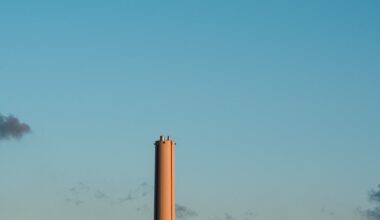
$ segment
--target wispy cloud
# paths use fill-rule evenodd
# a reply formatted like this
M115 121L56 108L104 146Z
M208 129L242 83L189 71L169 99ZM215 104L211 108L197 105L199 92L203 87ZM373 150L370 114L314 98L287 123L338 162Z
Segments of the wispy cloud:
M144 181L145 182L140 183L138 187L135 190L131 191L126 195L119 198L118 200L120 203L124 203L125 202L134 200L139 198L144 197L150 194L153 190L153 186Z
M376 205L376 207L362 211L360 212L369 220L380 220L380 185L378 185L378 188L369 192L369 201L374 202Z
M106 190L98 189L91 187L87 184L83 182L78 182L71 187L67 189L66 194L67 192L65 202L77 205L81 205L88 201L96 200L100 202L107 202L114 205L117 204L121 204L128 201L137 200L143 197L148 196L152 192L153 188L151 185L146 182L141 183L133 190L132 190L127 194L123 196L123 194L115 195L109 194Z
M183 205L176 204L176 217L180 219L186 219L190 217L194 217L198 215L197 212Z
M369 193L369 200L375 202L380 202L380 185L379 183L378 188L377 190L371 190Z
M247 220L254 219L257 215L258 214L250 209L246 211L238 217L235 216L230 213L223 213L225 214L221 217L219 216L215 216L209 220Z
M83 204L84 202L84 201L77 199L66 198L68 199L64 200L69 203L72 203L78 206Z
M244 213L244 215L243 219L246 220L251 219L257 216L257 213L250 209L248 210Z
M105 193L99 190L94 193L94 197L97 199L106 199L110 197Z
M67 190L69 194L68 194L66 199L64 200L68 203L71 203L78 206L83 204L85 203L84 198L83 198L86 193L90 192L90 187L86 184L82 182L80 182L71 187Z
M227 213L225 213L225 220L235 220L235 218L233 218L231 214Z
M12 115L6 116L0 114L0 140L3 139L8 139L13 138L18 139L22 138L23 135L30 132L31 130L30 126L28 124L20 122L19 119Z
M371 209L366 210L364 214L365 214L366 217L370 220L380 220L380 207L375 207L377 208Z
M327 207L322 207L321 209L321 213L328 216L335 216L335 211L331 209L325 208Z
M129 193L128 195L121 198L119 198L119 202L123 203L124 202L133 200L137 197L132 196L132 193Z

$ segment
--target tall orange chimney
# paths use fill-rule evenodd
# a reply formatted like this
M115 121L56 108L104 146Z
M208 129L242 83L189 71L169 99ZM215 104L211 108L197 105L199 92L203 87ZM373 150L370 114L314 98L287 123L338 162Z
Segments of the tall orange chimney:
M165 136L161 136L159 140L155 142L155 182L155 207L154 220L175 220L175 160L175 142L169 137L165 140Z

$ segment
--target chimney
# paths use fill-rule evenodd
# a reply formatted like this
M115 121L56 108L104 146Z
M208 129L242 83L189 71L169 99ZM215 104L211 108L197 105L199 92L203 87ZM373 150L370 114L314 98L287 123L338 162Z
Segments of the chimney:
M159 140L155 142L155 189L154 220L175 220L175 156L175 142L171 139L169 135L166 141L164 136L161 136Z

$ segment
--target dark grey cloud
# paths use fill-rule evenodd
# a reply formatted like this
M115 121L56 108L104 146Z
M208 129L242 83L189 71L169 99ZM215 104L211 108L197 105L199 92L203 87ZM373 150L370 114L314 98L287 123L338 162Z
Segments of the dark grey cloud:
M378 189L376 190L371 190L369 193L369 200L375 202L380 202L380 185L378 185Z
M378 189L375 190L371 190L369 193L369 201L374 202L376 203L376 207L362 211L360 212L369 220L380 220L380 185L378 185Z
M364 215L368 218L366 219L373 220L380 220L380 207L377 207L373 209L369 209L364 212Z
M183 205L176 204L176 217L179 219L186 219L190 217L194 217L198 215L197 212Z
M31 130L30 126L28 124L20 122L19 119L12 115L6 116L0 114L0 140L3 139L8 139L13 138L18 139L22 138L23 135L30 132Z

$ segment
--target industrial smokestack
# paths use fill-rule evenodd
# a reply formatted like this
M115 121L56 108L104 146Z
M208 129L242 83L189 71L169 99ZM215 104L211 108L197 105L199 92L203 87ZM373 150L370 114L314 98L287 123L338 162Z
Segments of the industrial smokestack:
M175 220L175 155L175 143L169 136L166 141L164 136L161 136L159 140L155 142L156 151L155 156L155 207L154 220Z

